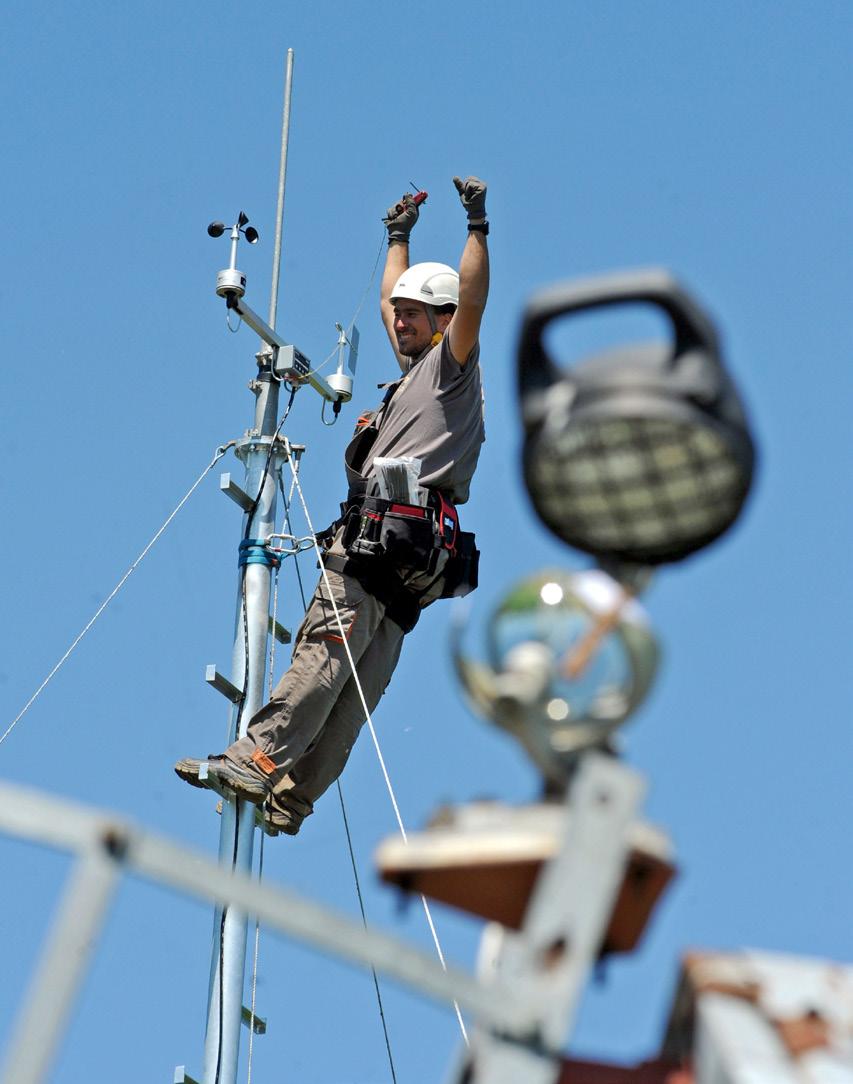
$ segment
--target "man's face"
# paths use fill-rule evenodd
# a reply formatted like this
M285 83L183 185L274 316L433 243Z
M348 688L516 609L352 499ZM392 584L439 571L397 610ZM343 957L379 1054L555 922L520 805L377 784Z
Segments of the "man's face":
M406 299L396 299L394 303L394 329L400 354L407 357L415 357L422 353L431 343L433 333L429 323L426 305L418 301Z

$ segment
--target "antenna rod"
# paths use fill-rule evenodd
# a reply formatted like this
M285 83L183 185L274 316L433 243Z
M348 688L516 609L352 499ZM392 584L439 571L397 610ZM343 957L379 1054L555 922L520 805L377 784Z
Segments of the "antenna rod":
M281 149L278 188L277 208L269 314L268 324L275 330L276 321L281 257L283 217L290 121L294 55L293 49L289 48L287 52L282 127Z

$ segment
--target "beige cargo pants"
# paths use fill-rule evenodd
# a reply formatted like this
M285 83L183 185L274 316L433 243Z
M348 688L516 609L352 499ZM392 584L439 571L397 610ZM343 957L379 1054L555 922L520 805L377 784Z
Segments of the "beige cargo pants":
M231 762L269 778L273 788L272 804L290 813L296 828L313 810L314 803L342 772L366 717L344 644L345 639L371 714L384 693L398 661L404 635L400 627L385 615L385 606L362 588L354 578L328 570L320 580L295 639L291 665L273 691L271 700L252 717L246 736L232 744L224 754ZM441 594L441 575L412 575L407 581L415 589L424 591L423 607ZM331 552L342 553L336 542Z

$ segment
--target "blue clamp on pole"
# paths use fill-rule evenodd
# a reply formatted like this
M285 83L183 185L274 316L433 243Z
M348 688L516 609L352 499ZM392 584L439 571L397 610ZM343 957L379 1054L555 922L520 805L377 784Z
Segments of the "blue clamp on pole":
M239 545L238 567L243 567L252 564L262 564L272 568L279 568L281 562L279 557L268 550L266 542L262 539L247 538L242 540Z

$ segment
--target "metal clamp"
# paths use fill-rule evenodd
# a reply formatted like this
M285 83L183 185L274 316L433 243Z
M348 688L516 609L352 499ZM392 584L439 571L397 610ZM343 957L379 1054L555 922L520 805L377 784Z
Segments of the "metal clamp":
M242 539L239 545L238 567L254 564L262 564L268 567L279 568L281 561L275 552L269 549L267 540L255 538Z

